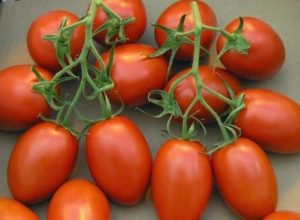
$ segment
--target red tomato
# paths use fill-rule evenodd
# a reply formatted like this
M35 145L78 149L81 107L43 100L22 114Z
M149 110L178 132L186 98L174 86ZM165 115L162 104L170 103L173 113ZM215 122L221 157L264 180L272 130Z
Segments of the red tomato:
M104 4L120 16L123 18L135 17L135 21L126 25L124 29L126 38L127 38L126 43L133 43L138 41L142 36L145 30L147 23L147 18L145 6L142 0L103 0ZM95 17L94 22L94 30L104 24L107 20L107 16L105 12L100 8L99 8ZM93 38L102 46L106 46L105 41L106 32L102 32L98 34Z
M152 162L151 153L145 138L137 126L130 120L122 116L118 116L113 118L95 123L90 129L86 138L86 150L88 165L91 173L95 181L106 194L112 199L120 203L128 205L134 205L142 198L148 186L150 178Z
M300 128L300 109L299 104L287 97L278 93L269 90L261 89L248 89L241 92L245 94L245 100L246 108L239 113L235 121L235 125L241 128L242 136L246 137L254 141L267 150L279 153L293 153L300 152L300 138L299 134Z
M47 35L56 34L64 18L67 18L67 23L68 25L79 21L79 18L74 14L70 12L61 10L55 10L46 13L36 18L31 25L28 31L27 38L27 46L30 54L33 60L39 65L54 71L58 70L61 67L57 59L55 49L52 43L42 39ZM84 42L85 34L85 30L84 26L80 26L75 28L70 42L70 47L72 58L75 59L80 53L82 49Z
M265 217L263 220L300 220L300 213L298 213L291 211L278 211L274 212Z
M148 93L155 89L163 89L166 79L168 62L164 57L150 58L146 58L157 49L141 44L125 44L127 45L122 45L115 48L114 58L114 62L111 75L116 87L108 92L108 96L113 103L120 103L120 98L122 99L125 105L130 107L143 105L148 103ZM107 63L110 55L110 50L102 55L103 60ZM98 68L100 63L95 63Z
M203 213L208 203L212 189L212 172L209 157L204 154L205 148L200 143L176 139L172 139L163 144L160 149L153 164L153 169L151 185L152 199L160 220L180 220L187 219L185 220L199 219Z
M17 201L12 199L0 197L0 219L3 220L38 220L40 219L36 214L21 203Z
M13 66L0 71L0 130L9 131L16 131L25 129L36 123L41 120L40 119L39 115L48 116L50 112L50 108L42 95L35 92L32 88L33 84L38 81L36 77L32 71L32 65L19 65L17 66ZM45 80L50 80L52 78L52 74L47 70L37 66L34 66L39 72Z
M230 96L223 81L224 80L228 83L235 93L241 92L241 86L239 80L233 76L224 69L220 68L216 68L214 73L212 66L199 66L199 73L203 83L211 89L223 95L223 96L230 97ZM179 83L174 91L175 97L182 111L185 112L196 95L196 88L195 79L193 76L189 76ZM203 89L202 93L204 99L216 112L220 114L228 108L227 104L222 101L214 95L204 89ZM207 109L201 104L197 103L192 110L192 113L198 112L194 116L199 119L204 121L205 123L212 122L214 119ZM164 89L169 92L172 83L177 79L188 72L191 68L186 69L173 76Z
M233 143L213 153L211 160L217 186L223 198L231 208L245 219L261 219L275 210L277 203L277 184L275 175L270 161L265 153L257 144L250 140L245 138L239 138Z
M41 122L25 132L18 141L13 150L9 160L8 169L8 182L11 193L16 199L26 204L32 204L37 203L50 197L61 184L67 180L72 171L75 164L78 152L78 143L75 137L70 132L54 123L46 122Z
M101 190L93 184L86 180L80 179L75 179L67 182L62 185L55 193L50 202L47 213L47 220L107 220L111 220L110 213L110 207L108 202L105 196Z
M231 72L242 78L254 80L263 80L269 78L275 74L282 66L284 62L285 58L285 50L284 45L281 39L277 33L268 24L261 20L257 18L251 17L244 17L244 24L242 34L250 44L250 48L247 55L243 54L239 54L238 52L232 50L227 52L222 56L221 61L226 68ZM226 30L229 32L234 32L239 25L239 19L236 19L227 25ZM219 54L224 45L226 41L224 37L220 36L217 42L217 50Z
M181 0L177 1L171 5L161 14L156 23L160 25L165 26L171 29L176 30L179 24L181 18L184 14L187 15L185 21L184 30L187 31L194 29L195 24L192 10L191 5L192 0ZM202 23L206 25L213 26L217 26L217 20L214 12L207 3L201 1L197 1L198 7L200 12ZM193 59L193 54L194 46L187 44L183 44L177 52L175 59L184 61ZM215 36L214 32L206 30L202 32L201 41L201 45L208 50L213 41ZM167 39L167 34L163 31L155 27L155 39L160 48ZM191 37L189 38L193 40L195 38Z

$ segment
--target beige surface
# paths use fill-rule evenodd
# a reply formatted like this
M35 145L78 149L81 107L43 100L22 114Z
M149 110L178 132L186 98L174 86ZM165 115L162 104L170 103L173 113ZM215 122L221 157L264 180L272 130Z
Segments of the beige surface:
M300 46L299 40L300 32L299 24L300 18L300 0L222 0L206 0L214 9L217 15L220 26L223 26L229 21L236 16L247 15L257 16L264 19L274 27L280 34L286 46L287 58L285 65L277 75L268 81L256 83L244 82L245 86L270 88L282 92L300 102L300 79L299 70L300 58L299 54ZM0 69L17 64L33 63L28 54L26 46L26 32L32 20L38 15L45 11L60 8L71 10L82 16L87 8L87 0L25 0L17 1L9 0L4 3L0 3ZM279 190L279 199L278 208L300 211L300 177L299 173L300 161L300 154L288 156L284 156L272 154L268 154L271 159L278 178ZM164 120L154 120L132 110L127 110L125 114L137 122L143 131L150 145L154 156L162 142L166 139L161 131L164 127ZM114 220L151 220L156 219L154 211L152 207L150 199L146 199L135 207L122 207L112 203L112 215ZM6 168L8 158L14 144L20 133L14 133L0 132L0 196L11 196L8 190L6 180ZM208 220L231 219L239 219L236 215L232 213L219 196L215 190L203 218ZM173 1L169 0L144 0L148 10L149 23L154 23L160 12ZM90 179L83 152L81 152L73 177L81 177ZM150 24L141 42L154 45L152 29ZM47 206L47 201L41 204L31 207L43 217ZM214 128L210 128L208 138L206 141L214 139L216 135ZM92 104L87 105L89 111L94 115L96 106L93 102ZM71 91L75 85L70 85L66 90ZM149 111L154 107L148 107Z

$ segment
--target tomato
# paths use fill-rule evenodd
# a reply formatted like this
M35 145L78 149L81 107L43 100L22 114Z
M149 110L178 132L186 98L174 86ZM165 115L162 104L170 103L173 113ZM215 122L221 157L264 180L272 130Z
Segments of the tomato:
M103 0L104 4L120 16L123 18L135 17L135 21L126 25L124 29L126 38L127 38L126 43L133 43L138 41L142 36L146 28L147 22L147 18L145 6L142 0ZM105 12L99 7L95 16L93 28L94 30L104 24L107 20L107 16ZM103 46L106 46L105 41L106 32L102 32L94 36L94 38L97 42Z
M191 5L192 0L181 0L175 2L163 11L156 23L157 24L167 27L171 29L176 30L179 24L180 20L183 15L187 15L185 20L184 29L186 31L192 30L195 25L194 18L192 10ZM217 26L217 20L214 12L208 4L203 1L197 1L199 12L200 10L201 19L203 24L211 26ZM193 59L193 55L194 45L184 44L180 46L177 52L175 59L178 60L184 61ZM201 45L208 50L213 41L215 36L214 32L206 30L202 32L201 41ZM167 39L167 34L163 31L155 27L155 40L160 48ZM195 39L191 35L190 39Z
M82 219L91 220L110 220L110 207L108 201L102 191L98 187L86 180L80 179L73 179L63 184L55 193L50 202L47 212L47 220L84 220Z
M261 219L275 210L277 203L277 199L278 195L276 178L270 161L265 153L257 144L250 140L245 138L239 138L233 143L213 153L211 160L217 186L223 198L231 208L245 219Z
M39 220L39 218L36 214L21 203L15 200L7 198L1 197L0 198L0 219L3 220Z
M88 166L93 177L98 186L112 199L122 204L133 205L137 203L143 196L149 184L152 164L151 152L145 138L137 126L130 120L122 116L118 116L113 118L96 123L90 128L86 138L86 151Z
M54 10L43 14L35 19L30 26L27 35L27 46L30 54L33 60L39 65L51 70L56 71L61 67L57 59L55 49L53 44L43 39L47 35L56 34L64 18L67 18L67 23L68 25L79 21L79 18L74 14L68 11L60 10ZM82 49L84 43L85 35L85 30L84 26L80 26L75 28L70 41L70 45L71 55L74 60L80 53Z
M157 213L160 220L166 220L199 219L203 213L208 203L212 189L212 174L210 161L208 156L204 154L205 150L204 146L200 143L176 139L171 139L164 143L157 154L156 158L153 165L153 170L151 184L152 199Z
M237 79L224 69L220 68L216 68L214 73L212 66L199 66L199 74L204 84L213 90L223 95L223 96L230 97L230 96L223 81L225 80L228 83L235 93L241 92L241 86L239 80ZM196 85L194 76L189 76L177 85L174 92L175 97L182 111L185 112L196 95ZM203 89L202 93L204 99L216 112L220 114L228 108L227 104L222 101L214 95L207 91L208 90ZM191 113L197 113L193 116L206 123L211 122L215 119L204 106L198 102L193 108ZM184 70L173 76L164 89L169 92L172 83L192 69L190 68Z
M274 212L265 217L263 220L300 220L300 213L298 213L291 211L278 211Z
M245 94L245 100L246 108L239 113L235 121L235 125L241 128L242 136L246 137L254 141L265 149L273 152L282 153L293 153L300 152L300 138L299 134L300 126L300 108L298 104L290 98L280 94L279 93L264 89L248 89L241 92Z
M37 203L50 197L61 184L67 180L72 171L75 164L78 152L78 144L77 140L70 132L54 123L48 122L41 122L28 130L22 135L16 144L10 156L8 167L8 182L11 193L16 199L26 204L32 204Z
M36 77L32 71L32 65L18 65L16 66L12 66L0 71L0 130L9 131L16 131L25 129L36 123L41 120L40 119L39 115L48 116L50 112L50 108L47 103L43 96L32 90L32 85L38 81ZM34 66L39 72L44 79L49 80L52 78L52 73L45 69L37 66Z
M114 89L108 91L108 96L113 103L120 103L120 98L122 99L125 105L131 107L143 105L148 103L148 94L151 90L163 88L166 80L168 62L164 57L150 58L147 57L157 49L155 49L147 45L139 44L125 44L127 45L122 45L115 48L114 57L114 62L111 74L111 77L115 84ZM107 63L110 55L110 50L102 55L103 60ZM100 63L95 63L98 68Z
M231 72L242 78L254 80L263 80L269 78L279 71L283 64L285 59L285 47L280 37L273 28L262 20L254 17L243 17L244 21L244 25L242 30L242 34L249 43L251 45L247 55L238 53L238 52L231 50L225 53L221 58L222 64ZM226 26L226 31L230 32L234 32L240 24L239 19L235 19ZM224 37L220 36L217 41L217 52L219 53L223 47L226 41Z

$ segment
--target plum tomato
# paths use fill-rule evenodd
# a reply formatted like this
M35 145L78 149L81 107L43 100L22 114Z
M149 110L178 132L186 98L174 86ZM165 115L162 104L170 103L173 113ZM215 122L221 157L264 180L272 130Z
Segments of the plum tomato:
M295 212L291 211L284 210L282 211L276 211L270 214L264 218L262 219L265 220L300 220L300 213Z
M278 72L284 63L285 57L285 48L283 42L280 37L272 27L262 20L254 17L243 17L244 23L242 34L249 43L250 47L248 54L239 54L238 52L231 50L225 53L221 58L221 62L229 71L242 78L253 80L263 80L269 78ZM235 19L227 25L226 30L227 31L232 33L239 27L239 19ZM219 53L225 44L226 40L223 36L220 36L217 41L217 52Z
M32 127L24 133L16 143L10 156L7 173L8 182L9 188L14 198L26 204L34 204L49 198L56 190L56 189L68 179L74 167L77 158L78 150L78 141L68 130L51 122L42 122Z
M241 129L242 136L252 140L265 149L273 152L282 153L293 153L300 152L300 138L299 134L300 128L300 109L299 104L288 97L274 91L263 89L247 89L240 92L245 94L245 100L246 108L239 113L236 118L234 124Z
M17 66L12 66L0 71L0 130L9 131L16 131L23 130L27 128L40 121L40 116L48 116L50 112L50 108L43 96L32 90L33 83L39 82L32 70L32 65L15 65ZM52 73L45 69L37 66L34 66L45 80L51 80L52 76Z
M261 219L272 212L276 209L278 196L276 177L271 162L261 147L249 139L243 138L239 138L234 142L224 147L213 153L211 158L213 170L217 186L223 198L231 208L245 219Z
M129 205L134 205L144 196L150 181L151 170L152 166L152 159L150 150L147 141L137 126L130 120L123 116L116 116L116 117L95 123L88 131L86 139L86 151L88 166L92 176L97 184L104 192L111 199L122 204Z

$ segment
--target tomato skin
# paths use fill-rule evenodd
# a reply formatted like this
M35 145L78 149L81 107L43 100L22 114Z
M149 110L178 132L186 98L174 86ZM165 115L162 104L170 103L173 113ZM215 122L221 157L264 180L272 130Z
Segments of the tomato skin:
M246 108L239 113L234 123L240 128L243 136L254 141L262 147L267 150L278 153L285 153L283 154L300 152L300 138L299 134L300 126L300 107L297 103L288 97L272 91L264 89L248 89L241 92L245 94L245 100Z
M3 220L39 220L40 218L32 211L21 203L15 200L7 198L1 197L0 200L0 219Z
M63 184L55 193L50 202L47 212L47 220L80 220L84 219L91 220L110 220L110 207L107 199L103 193L98 187L86 180L80 179L73 179Z
M115 48L114 57L114 62L111 74L112 79L116 86L106 94L113 103L120 103L120 97L126 106L131 107L140 106L148 103L148 93L155 89L161 89L164 87L167 73L167 68L168 62L164 57L150 58L146 58L152 53L156 50L156 49L147 45L139 44L128 44L124 45L121 45ZM105 63L108 63L110 51L103 53L102 57ZM100 67L99 63L95 63L97 67Z
M119 15L123 18L135 17L135 21L126 25L124 29L126 38L127 38L126 43L133 43L138 41L142 36L146 28L147 24L147 15L145 6L142 0L105 0L103 1L106 5L108 7ZM104 24L107 20L107 16L103 10L100 7L97 11L94 21L93 30L94 30ZM102 32L94 36L94 38L97 42L103 46L109 46L105 44L105 38L106 32Z
M192 10L191 5L192 0L181 0L177 1L171 5L161 14L156 23L157 24L167 27L174 30L178 27L181 17L185 14L187 14L184 27L185 32L193 29L195 24ZM217 26L217 20L216 16L214 12L206 2L202 1L197 1L198 7L200 11L201 19L203 24L211 26ZM194 48L193 45L183 44L178 50L175 59L183 61L188 61L193 59L193 52ZM208 50L213 41L215 36L214 32L206 30L202 32L201 41L201 45ZM155 40L160 48L167 39L167 34L163 31L155 27ZM193 40L195 38L189 37Z
M28 129L20 138L14 148L10 156L7 173L8 179L8 184L11 192L15 199L26 204L35 204L50 197L61 184L67 180L72 171L76 161L78 152L78 144L77 140L70 132L54 123L48 122L42 122Z
M300 213L298 213L291 211L278 211L274 212L265 217L263 220L300 220Z
M57 59L55 49L53 44L43 39L47 35L56 34L64 18L67 18L67 25L74 23L79 21L79 17L71 12L63 10L53 10L41 15L34 20L30 26L27 35L27 46L30 54L32 58L37 64L46 68L50 70L56 71L60 69L61 67ZM72 58L75 59L80 53L82 49L84 43L85 35L85 30L84 26L80 26L75 28L73 34L71 38L70 47Z
M95 123L90 129L87 135L86 142L86 152L88 165L91 173L96 183L104 192L111 199L119 203L127 205L134 205L142 198L149 184L151 172L152 164L151 152L145 138L137 126L130 120L122 116L118 116L113 118Z
M242 34L250 44L250 48L247 55L243 54L240 54L235 51L229 51L224 54L221 59L222 64L231 72L242 78L253 80L264 80L269 78L278 72L282 66L284 62L285 58L285 48L283 43L279 35L268 24L261 20L257 18L253 17L243 17L244 21L244 25L243 29ZM236 19L227 25L226 30L229 32L234 32L239 25L239 19ZM226 41L224 37L220 36L217 41L217 52L219 53L223 47Z
M233 143L213 153L211 160L217 186L223 198L229 206L245 219L261 219L270 213L274 211L277 205L277 197L278 197L276 177L269 159L262 149L255 143L249 139L243 138L239 138Z
M223 81L224 80L228 83L235 93L241 92L241 86L239 80L233 76L228 72L224 69L220 68L216 68L214 73L212 66L206 66L202 65L204 66L199 66L199 74L204 84L208 86L208 87L225 96L230 98L230 96ZM196 85L195 80L193 76L189 76L180 83L177 86L174 92L175 97L182 111L185 112L196 95ZM204 99L216 112L220 114L228 108L227 104L222 101L221 100L204 89L203 89L202 93ZM210 123L214 121L214 118L204 106L198 102L192 110L192 113L197 113L193 116L205 123ZM165 91L169 91L172 83L190 70L192 68L188 68L183 70L177 74L172 77L165 87Z
M154 161L151 184L152 199L157 213L160 220L180 220L184 219L195 220L200 218L204 211L208 203L212 189L212 172L209 157L204 154L205 148L200 143L175 139L171 139L164 143L161 147Z
M9 131L16 131L23 130L40 121L39 115L48 116L50 112L50 108L47 103L43 96L32 90L32 85L38 81L31 69L33 67L30 65L15 65L17 66L12 66L0 71L0 88L1 86L0 95L0 130ZM37 66L34 66L39 72L44 79L49 80L52 78L52 73L45 69Z

